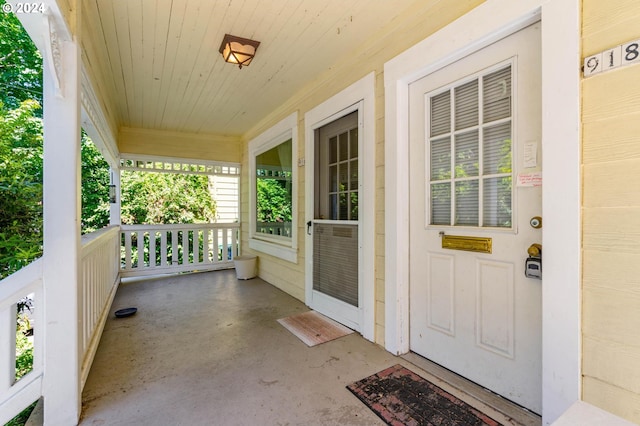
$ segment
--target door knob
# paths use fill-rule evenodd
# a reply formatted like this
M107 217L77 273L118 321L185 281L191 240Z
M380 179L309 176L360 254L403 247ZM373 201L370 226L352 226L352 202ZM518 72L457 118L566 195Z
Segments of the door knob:
M533 243L527 250L527 251L530 257L533 257L540 258L541 256L542 247L541 244Z

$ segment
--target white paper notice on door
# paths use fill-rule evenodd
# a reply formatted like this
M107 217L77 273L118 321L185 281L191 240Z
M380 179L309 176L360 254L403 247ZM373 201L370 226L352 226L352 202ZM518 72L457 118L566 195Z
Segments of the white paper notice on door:
M524 145L524 151L523 166L526 168L532 168L537 167L538 162L537 159L538 144L537 141L527 141Z
M518 174L517 179L517 187L537 187L542 186L542 172L533 172L531 173L522 173Z

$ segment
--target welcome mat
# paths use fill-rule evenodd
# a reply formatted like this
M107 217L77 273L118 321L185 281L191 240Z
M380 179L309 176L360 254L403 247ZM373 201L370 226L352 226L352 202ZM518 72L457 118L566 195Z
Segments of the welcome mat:
M276 320L283 326L310 347L336 339L352 333L352 330L314 311L309 311L304 313Z
M400 365L396 365L347 386L350 391L389 425L397 426L408 425L479 426L500 426L501 424L435 385Z

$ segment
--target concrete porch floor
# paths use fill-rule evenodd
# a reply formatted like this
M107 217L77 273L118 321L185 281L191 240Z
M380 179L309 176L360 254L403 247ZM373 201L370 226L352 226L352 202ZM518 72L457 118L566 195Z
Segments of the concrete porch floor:
M465 389L459 390L424 370L430 368L417 357L407 359L394 356L356 333L312 348L307 346L278 323L277 319L309 310L304 304L258 278L245 281L237 280L233 270L138 280L122 284L117 294L83 393L81 425L368 425L385 424L346 389L346 385L397 363L402 364L454 394L504 424L540 425L540 419L508 404L494 409ZM138 307L138 313L130 318L115 319L112 312L125 307Z

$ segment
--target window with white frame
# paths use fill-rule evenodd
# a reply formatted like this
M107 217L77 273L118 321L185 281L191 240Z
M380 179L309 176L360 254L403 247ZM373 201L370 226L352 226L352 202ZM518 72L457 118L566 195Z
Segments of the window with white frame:
M250 177L250 234L249 246L253 249L267 253L293 262L297 261L297 244L296 237L297 203L295 155L297 151L297 114L293 114L254 139L249 143Z
M426 96L426 105L429 117L427 130L428 136L429 173L430 225L438 225L512 228L512 67L509 63L462 82L457 83Z

